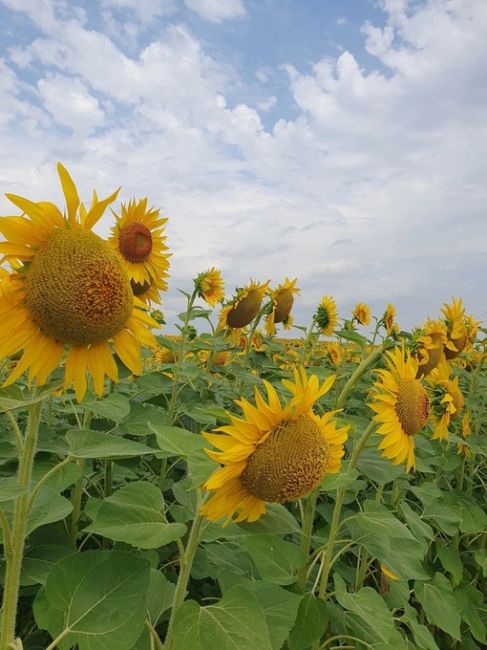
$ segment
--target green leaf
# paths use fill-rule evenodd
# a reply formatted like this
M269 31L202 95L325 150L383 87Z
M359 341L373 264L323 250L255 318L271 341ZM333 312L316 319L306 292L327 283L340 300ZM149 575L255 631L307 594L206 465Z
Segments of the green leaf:
M256 597L263 610L265 615L270 636L271 643L273 650L281 650L296 619L302 596L297 594L292 593L276 585L268 584L264 584L259 582L252 588L252 592Z
M316 597L312 594L305 594L300 603L294 626L291 631L290 636L290 650L304 650L308 648L323 635L328 625L328 617L326 604L323 600Z
M272 648L264 612L255 595L250 590L237 586L228 591L218 603L204 607L192 600L184 602L177 612L174 625L174 650L207 650L212 647L221 650L272 650Z
M295 533L300 534L301 529L295 517L281 504L267 503L265 514L256 521L251 523L245 522L240 523L239 527L251 533L259 534L282 535Z
M459 503L461 511L461 519L460 528L461 532L469 534L479 532L485 532L487 529L487 513L478 505L471 502L469 503L462 499Z
M37 584L41 584L45 585L48 575L55 564L63 558L73 554L75 549L70 545L41 544L30 549L24 557L22 565L21 582L22 586Z
M163 504L162 495L159 489L149 482L133 482L123 487L103 501L96 514L93 523L87 527L85 531L99 534L109 539L124 542L133 546L146 549L157 548L181 538L186 533L186 525L177 523L166 523L162 514Z
M168 456L181 456L185 457L192 452L202 449L208 444L200 434L193 433L183 428L149 422L149 427L156 435L157 442L160 449Z
M461 637L460 632L460 616L457 610L457 606L450 583L443 575L437 573L431 582L415 582L415 595L422 606L425 612L428 622L439 627L455 639L459 641Z
M364 449L361 453L357 462L357 467L360 473L374 482L381 484L385 484L394 480L404 474L404 467L399 465L393 465L390 460L381 456L376 446Z
M418 647L422 650L440 650L433 637L429 629L424 625L420 624L417 620L417 613L415 609L409 605L405 605L405 620L409 626L413 634L414 640Z
M461 581L463 573L463 564L459 552L451 544L447 544L438 542L436 544L438 556L445 570L449 572L452 576L456 585L458 585Z
M149 426L149 422L160 422L165 420L166 416L166 412L160 408L150 404L138 403L134 403L131 407L131 413L120 423L119 428L123 433L133 436L143 436L152 435L153 431Z
M359 474L355 468L349 469L347 467L346 471L335 474L326 474L321 483L321 490L328 492L335 492L339 488L345 488L358 478Z
M154 627L160 619L163 613L171 607L176 586L167 579L162 572L152 568L150 572L150 580L148 594L148 618Z
M100 401L93 396L88 395L81 403L82 406L92 411L96 415L111 420L118 423L128 416L130 412L130 404L128 399L124 396L118 393L111 393Z
M79 650L130 650L141 633L146 615L147 603L147 592L149 587L150 567L147 561L132 554L115 551L89 551L68 556L57 563L48 576L45 589L46 604L35 609L37 624L43 629L47 629L53 638L65 631L68 647L78 644Z
M62 492L72 485L81 477L82 473L81 467L73 462L72 462L56 470L55 474L44 484L47 486L58 492ZM36 483L47 474L47 472L54 468L58 463L54 461L36 461L34 465L32 479Z
M6 478L0 478L0 502L4 502L9 501L15 499L26 492L26 488L19 485L16 477L10 477Z
M51 395L53 392L61 387L63 383L62 381L52 381L40 388L34 397L34 395L25 395L23 391L16 385L0 388L0 413L21 408L25 408L31 405L42 401Z
M426 519L432 519L440 529L448 535L453 536L458 532L461 516L459 508L455 506L445 504L443 501L436 501L426 506L423 515Z
M471 585L469 585L455 591L455 598L457 602L461 617L467 625L473 637L484 646L487 646L486 625L482 619L482 615L485 610L485 605L482 594Z
M256 565L258 571L260 576L264 581L282 585L287 585L292 584L295 580L295 574L296 570L304 565L306 559L299 547L295 544L283 540L276 536L255 534L246 538L246 547Z
M90 458L101 459L137 457L146 454L154 454L157 450L146 445L102 432L86 430L77 430L75 431L69 431L66 435L70 448L70 453L77 458Z
M63 519L69 515L72 510L72 506L71 502L49 487L45 486L39 492L29 512L27 526L27 536L37 528Z

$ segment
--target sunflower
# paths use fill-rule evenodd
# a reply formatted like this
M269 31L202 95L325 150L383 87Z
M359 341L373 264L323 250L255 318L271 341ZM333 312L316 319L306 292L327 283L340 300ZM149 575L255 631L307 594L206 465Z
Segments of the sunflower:
M419 359L418 377L426 376L435 368L436 368L444 356L444 346L448 343L446 326L443 321L427 319L420 336L416 340L417 347L413 354Z
M0 253L16 270L1 281L0 318L2 325L0 336L0 359L22 352L24 353L6 382L11 383L29 369L29 381L36 380L39 385L44 384L52 372L60 363L67 345L68 351L65 363L65 389L73 382L78 401L82 399L86 390L86 370L92 375L96 394L102 395L105 375L117 382L118 372L108 341L113 340L115 351L126 366L135 374L141 374L140 344L155 345L155 340L148 328L158 325L141 309L143 303L134 298L121 256L91 230L109 204L115 200L119 190L100 202L95 192L89 210L80 202L75 184L64 167L58 163L58 171L66 201L66 212L64 216L54 204L46 202L37 203L8 193L7 198L22 211L22 216L0 217L0 231L7 240L0 243Z
M453 298L451 304L445 303L441 312L445 317L445 322L447 327L448 339L445 349L445 354L447 359L452 359L462 352L466 345L468 340L467 329L465 325L465 309L461 298L457 299Z
M330 296L326 295L322 297L321 302L316 311L315 316L315 320L323 335L327 336L331 336L338 322L338 315L335 300Z
M451 420L457 418L464 406L464 397L459 386L459 382L458 377L450 378L451 369L445 357L440 364L431 372L429 380L432 395L431 402L433 419L435 423L435 427L432 438L442 440L448 438L448 429Z
M393 304L389 303L387 306L382 318L382 321L386 330L388 334L390 334L399 329L397 324L395 320L396 313L396 309Z
M283 284L279 284L276 289L270 292L271 302L271 309L268 314L266 320L266 330L269 336L274 336L276 332L275 324L282 323L286 330L291 329L292 321L291 311L294 301L294 294L300 294L300 289L296 287L297 278L291 281L287 277Z
M112 235L109 240L114 249L121 254L134 291L134 295L160 303L159 291L166 291L170 256L165 241L164 228L167 218L160 218L158 209L147 208L147 197L136 202L133 198L126 204L121 204L120 215L113 213L116 218L116 223L112 230Z
M467 336L467 341L466 348L467 350L471 348L475 340L482 321L475 319L473 315L467 315L464 320Z
M331 341L333 342L328 342L326 346L326 350L332 364L337 366L341 363L343 358L342 349L339 342Z
M461 437L464 439L469 438L471 434L470 415L466 410L462 418L461 433ZM472 457L472 451L469 445L460 442L457 446L457 454L462 455L467 459Z
M250 280L249 285L238 289L233 299L222 308L219 319L218 330L224 329L239 330L251 323L258 314L260 310L263 298L270 282L260 283Z
M427 393L420 380L416 379L418 368L418 361L408 352L398 347L386 354L386 369L381 369L377 371L380 377L374 384L372 391L373 402L369 405L376 413L374 418L380 425L377 432L385 437L378 447L382 450L383 456L392 460L395 465L406 461L406 473L415 467L415 457L414 452L415 446L414 435L422 429L427 422L429 414L429 399Z
M226 516L226 523L233 519L237 522L245 520L252 522L265 513L265 502L275 502L282 503L303 497L319 485L324 473L338 473L344 451L343 445L348 435L348 426L338 428L332 418L336 411L329 412L320 417L313 412L313 404L330 389L336 377L331 376L320 386L317 376L308 377L304 369L294 370L294 381L283 380L283 384L293 395L283 408L275 389L269 382L264 381L267 394L267 402L255 388L255 406L243 399L236 402L243 412L242 419L229 413L231 424L217 429L218 433L205 433L205 438L220 451L207 450L208 455L222 465L204 484L204 489L214 492L202 508L202 513L213 522Z
M364 303L358 303L355 307L352 313L353 318L361 325L365 326L369 324L371 319L371 314L370 307Z
M214 307L224 299L224 283L220 271L213 267L208 270L198 275L194 282L199 296L201 298L212 307Z

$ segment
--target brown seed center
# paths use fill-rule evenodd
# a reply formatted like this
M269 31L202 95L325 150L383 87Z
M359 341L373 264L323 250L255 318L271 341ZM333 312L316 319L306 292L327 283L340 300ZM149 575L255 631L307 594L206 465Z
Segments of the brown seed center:
M253 454L249 457L246 468L241 476L242 483L252 495L262 500L281 503L299 498L307 494L320 484L325 471L329 454L328 444L317 424L307 415L303 415L295 420L284 421L274 428L265 441L257 447Z
M279 291L276 297L276 305L274 317L274 323L282 323L286 321L291 311L293 305L294 299L292 292L288 289L283 289Z
M429 400L426 391L420 382L415 379L404 379L399 383L397 401L395 407L396 413L403 429L407 435L411 436L418 432L427 422L429 414Z
M142 262L146 260L150 254L152 249L152 236L150 231L147 227L140 223L133 222L125 225L119 230L119 251L125 259L131 262Z
M241 300L228 312L227 319L227 324L233 328L239 328L244 327L250 323L258 314L262 301L262 296L261 292L255 289L251 289L245 297Z

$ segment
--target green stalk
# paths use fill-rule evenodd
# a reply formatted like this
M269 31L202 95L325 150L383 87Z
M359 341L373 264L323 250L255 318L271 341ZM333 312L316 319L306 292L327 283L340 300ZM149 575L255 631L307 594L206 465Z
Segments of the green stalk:
M301 360L303 365L305 365L307 360L308 355L308 351L311 352L311 346L313 335L313 331L316 324L316 319L317 318L313 317L305 338L303 343L302 354Z
M177 611L184 601L186 593L192 566L197 548L200 540L201 525L203 520L202 516L200 512L199 504L197 504L195 517L193 521L185 551L181 558L181 566L177 584L173 599L165 646L165 650L172 650L173 646L173 631L174 623Z
M81 475L76 484L73 492L72 501L73 508L71 516L71 521L70 536L73 543L76 544L78 533L78 525L81 514L81 505L84 483L84 478L86 462L86 459L82 458L77 460L77 463L81 470Z
M315 509L319 492L319 487L308 496L305 502L304 513L302 525L302 530L301 543L300 547L306 559L306 563L298 572L298 582L300 589L304 592L306 586L308 563L308 559L311 543Z
M188 300L186 312L184 318L179 347L178 347L176 363L174 369L174 380L172 392L167 412L169 424L174 424L174 416L176 405L179 386L179 377L184 359L187 339L187 329L190 321L191 311L198 293L196 287Z
M15 640L16 619L20 581L20 575L25 543L30 497L30 485L36 448L42 402L38 402L29 406L29 412L26 433L18 468L18 484L22 487L26 488L26 492L18 497L15 501L13 520L10 542L10 553L6 553L6 564L5 579L1 621L0 626L0 649L5 650L9 644Z
M385 349L391 345L389 344L384 344L376 350L372 352L369 356L364 359L351 376L340 393L336 402L336 408L341 409L353 388L360 379L367 371L372 366L373 366L380 357Z

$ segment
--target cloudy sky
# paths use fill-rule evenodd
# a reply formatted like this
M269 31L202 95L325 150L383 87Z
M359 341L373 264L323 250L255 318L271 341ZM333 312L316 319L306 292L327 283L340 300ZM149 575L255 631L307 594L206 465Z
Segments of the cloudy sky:
M72 173L86 202L94 186L102 195L122 184L122 200L146 195L170 217L167 240L173 253L170 288L162 307L170 320L183 306L176 288L190 289L192 276L212 265L222 268L229 292L252 278L276 282L298 276L302 294L296 304L296 321L307 323L322 294L333 294L344 317L358 300L367 302L380 314L388 301L397 304L399 324L408 327L436 314L439 306L453 295L463 296L469 310L486 320L487 236L487 0L0 0L0 211L12 213L3 192L14 192L36 200L61 200L54 164L60 159ZM100 225L99 234L108 234L109 218Z

